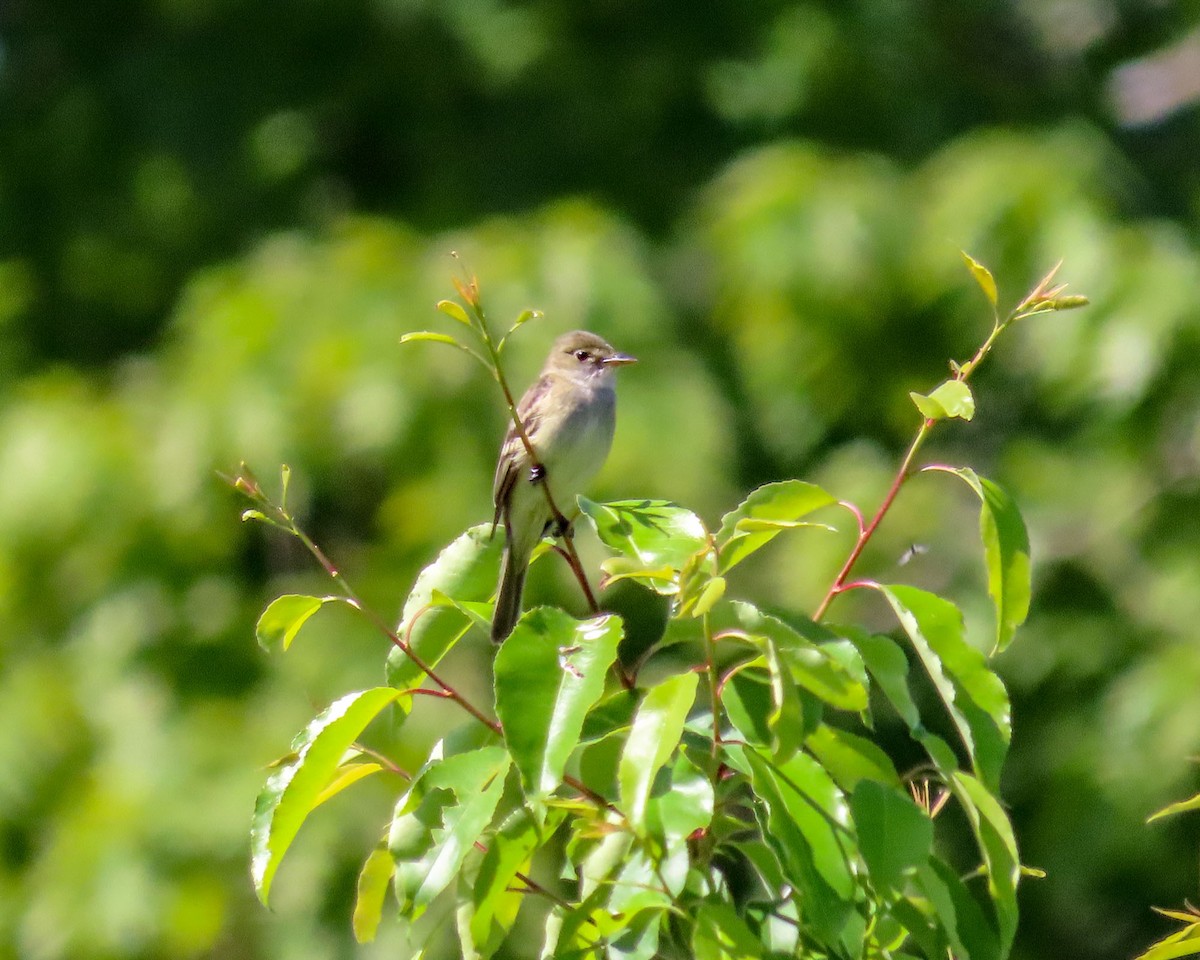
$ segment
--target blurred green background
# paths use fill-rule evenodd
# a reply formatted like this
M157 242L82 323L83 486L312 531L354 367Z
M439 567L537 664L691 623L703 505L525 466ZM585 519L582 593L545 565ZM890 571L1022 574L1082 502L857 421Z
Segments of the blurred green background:
M715 520L755 484L799 475L873 510L917 422L906 392L931 387L980 342L991 320L957 253L963 247L992 267L1010 304L1056 261L1091 308L1033 320L1005 339L976 379L977 421L940 427L924 455L974 467L1008 487L1025 509L1036 560L1031 621L999 663L1014 698L1014 746L1005 784L1026 861L1049 875L1023 885L1019 958L1128 958L1172 927L1148 910L1197 897L1198 817L1144 825L1153 810L1200 789L1200 81L1200 3L1147 0L845 0L713 4L472 0L92 0L11 0L0 9L0 955L32 959L403 957L394 920L371 947L356 948L348 931L354 876L388 812L393 784L370 782L331 803L306 829L281 871L271 913L254 901L245 834L264 768L317 709L347 688L381 683L384 643L344 613L322 614L288 656L269 662L252 640L255 616L277 592L328 590L296 545L237 520L242 504L215 476L247 459L270 487L285 460L302 520L378 609L396 612L417 569L461 529L490 515L490 477L504 421L491 384L460 355L435 345L397 346L401 332L451 323L433 310L463 254L498 325L530 306L546 311L512 343L509 374L522 389L555 333L587 326L643 360L623 376L618 440L594 495L670 497ZM989 626L971 494L933 475L913 481L862 563L863 575L917 581L959 599L977 630ZM850 544L845 530L778 541L733 586L763 601L812 610ZM487 643L476 637L449 665L467 688L485 690ZM533 577L531 594L579 602L549 565ZM883 617L843 599L833 615ZM929 549L901 569L897 560L915 542Z

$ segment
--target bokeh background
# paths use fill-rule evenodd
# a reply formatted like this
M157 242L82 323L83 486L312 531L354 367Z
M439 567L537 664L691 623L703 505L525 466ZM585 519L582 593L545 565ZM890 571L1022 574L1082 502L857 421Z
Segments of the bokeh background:
M505 423L491 384L459 354L436 345L398 346L402 331L453 325L432 309L463 262L477 274L497 325L530 306L546 312L511 344L509 373L523 387L556 332L588 326L643 360L623 375L619 437L595 495L674 498L713 522L755 484L798 475L873 509L917 423L907 391L930 388L987 333L989 311L958 257L965 248L992 267L1010 304L1055 262L1091 308L1031 321L1005 338L976 379L977 420L939 428L924 454L993 476L1023 504L1035 550L1035 602L1029 624L998 663L1014 697L1015 740L1004 787L1026 860L1048 874L1023 886L1019 958L1129 958L1171 927L1149 909L1197 898L1198 817L1145 825L1151 811L1200 790L1200 19L1195 0L845 0L727 3L529 0L278 0L8 0L0 10L0 956L40 959L403 957L394 919L371 947L355 947L348 928L354 875L386 816L395 784L369 782L320 811L282 867L270 913L252 896L245 831L265 766L320 707L344 690L381 682L384 642L343 612L323 613L286 657L269 661L252 639L257 612L279 591L327 592L313 564L281 536L237 521L242 504L215 476L245 458L272 487L281 461L293 467L292 499L303 521L378 609L396 612L416 571L463 527L487 518L494 453ZM913 482L862 564L863 574L919 582L955 596L982 637L989 623L970 492L934 475ZM811 611L850 542L847 531L783 539L745 569L736 589L764 601ZM465 686L485 691L487 645L476 637L450 665ZM533 576L532 594L579 603L549 567Z

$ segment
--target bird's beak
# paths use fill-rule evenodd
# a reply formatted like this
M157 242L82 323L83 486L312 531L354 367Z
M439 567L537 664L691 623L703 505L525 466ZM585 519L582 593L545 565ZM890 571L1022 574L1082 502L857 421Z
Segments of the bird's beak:
M605 358L602 362L606 365L612 365L616 366L632 364L638 362L637 358L623 353L617 353Z

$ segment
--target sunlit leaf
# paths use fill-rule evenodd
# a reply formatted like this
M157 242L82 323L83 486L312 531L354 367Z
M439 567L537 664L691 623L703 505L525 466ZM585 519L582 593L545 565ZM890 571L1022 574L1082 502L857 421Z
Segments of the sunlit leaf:
M969 387L964 381L952 379L944 382L928 394L910 393L911 398L923 416L931 420L939 420L951 418L957 418L969 421L973 418L975 411L974 399Z
M900 779L891 760L883 750L873 742L848 731L822 723L805 741L805 745L821 763L841 789L845 791L853 790L860 780L869 779L893 786L900 787Z
M549 836L561 818L558 814L541 830L527 809L517 808L487 840L487 851L482 857L471 885L469 896L464 898L470 906L467 934L476 946L477 955L490 956L515 921L517 911L525 895L512 889L517 880L517 873L528 869L530 859L545 837Z
M343 763L337 769L334 776L327 785L320 793L313 804L314 808L322 804L353 784L383 769L379 763L371 762L364 763Z
M419 574L405 605L397 633L411 644L413 651L432 668L472 626L472 618L457 607L438 600L437 595L453 599L458 605L488 601L496 590L503 534L492 535L492 524L482 524L470 528L440 552L436 559ZM390 685L405 689L420 685L424 678L423 673L410 658L399 649L392 649L387 659L387 680Z
M737 913L730 904L710 901L702 904L696 913L691 946L693 960L755 960L764 956L763 945Z
M361 944L373 941L380 921L388 886L394 874L394 859L384 844L376 848L369 856L360 872L357 883L355 904L352 919L352 928L356 941Z
M989 669L983 655L965 641L962 616L957 607L942 598L914 587L896 585L878 587L890 603L952 718L981 778L989 787L996 788L1011 733L1010 709L1008 695L1000 678Z
M258 620L256 634L259 643L265 651L287 650L301 628L309 618L327 603L339 601L340 597L328 596L322 597L288 594L279 597L270 603Z
M472 326L471 321L463 307L455 301L443 299L437 302L436 309L448 316L467 326Z
M737 627L752 638L757 637L774 645L787 665L796 683L822 700L839 709L861 711L868 706L867 690L825 646L802 634L797 628L777 617L762 612L751 604L738 601L729 605ZM820 637L831 644L838 638L823 627L808 620L804 625L811 635Z
M399 342L402 344L413 342L434 342L443 343L457 347L461 349L467 349L460 342L451 335L430 331L418 331L404 334L400 338Z
M621 689L599 701L587 714L580 736L580 742L585 743L601 739L619 730L627 729L631 724L643 692L639 689L629 690Z
M524 613L495 658L495 706L514 762L520 774L527 799L537 804L559 786L569 757L578 744L587 713L603 694L606 674L615 659L622 632L622 620L609 614L580 622L557 608L541 607Z
M588 517L602 542L629 561L619 572L628 577L639 569L646 575L648 585L661 594L677 593L678 583L662 581L663 567L680 572L691 557L707 547L708 536L703 524L694 513L667 501L653 500L636 500L596 503L581 496L578 500L581 511Z
M698 768L681 753L677 755L670 774L670 787L660 796L652 797L648 806L647 821L652 833L665 839L668 843L685 839L697 830L708 827L713 817L714 795L711 778Z
M1000 925L1002 952L1006 953L1016 932L1017 920L1016 890L1020 875L1020 862L1014 833L1008 816L996 795L976 778L964 772L956 772L950 782L961 804L978 842L987 867L988 887Z
M293 758L272 772L259 795L251 828L252 875L257 893L264 904L268 902L271 883L281 860L324 789L331 781L345 752L371 720L402 694L394 688L382 687L347 694L336 701L308 724L292 743Z
M968 468L953 469L936 466L927 468L961 477L981 500L980 528L985 554L989 593L996 611L995 649L1002 652L1010 643L1018 626L1024 622L1028 613L1031 595L1031 571L1029 538L1023 519L1015 502L1002 488Z
M1172 816L1182 813L1191 811L1200 810L1200 793L1188 799L1171 804L1153 814L1148 818L1147 822L1152 822L1161 818Z
M641 828L644 824L646 805L654 778L678 745L685 719L694 701L698 678L695 673L689 672L668 678L652 688L646 694L634 719L619 765L620 807L634 827Z
M504 789L504 779L511 761L504 747L490 746L451 756L433 764L417 778L399 802L389 833L388 846L397 861L395 886L402 905L408 905L418 914L455 879L468 853L491 820Z
M992 306L996 306L998 299L998 292L996 283L992 274L987 268L964 251L960 252L969 270Z
M855 882L849 861L854 845L851 837L833 824L845 822L845 801L829 777L812 758L803 753L796 754L788 763L777 767L756 750L727 743L725 753L732 766L750 777L756 795L766 807L762 833L779 857L790 884L797 888L813 932L826 943L837 942L851 913Z
M753 491L737 508L724 516L716 539L719 549L721 571L727 571L782 532L798 525L801 518L821 508L835 503L836 499L816 485L797 480L787 480L762 486Z

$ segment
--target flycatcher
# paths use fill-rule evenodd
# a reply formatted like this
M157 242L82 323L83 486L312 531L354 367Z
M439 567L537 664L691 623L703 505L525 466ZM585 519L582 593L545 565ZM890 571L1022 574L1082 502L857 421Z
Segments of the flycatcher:
M610 450L615 424L614 375L617 367L635 362L635 358L618 352L598 335L576 330L555 340L539 377L521 399L516 409L537 459L533 462L514 425L510 426L502 446L494 480L494 527L503 521L506 536L492 631L493 642L500 643L507 637L519 617L526 573L532 551L555 520L540 485L547 482L556 506L565 515L573 514L577 495L600 469Z

